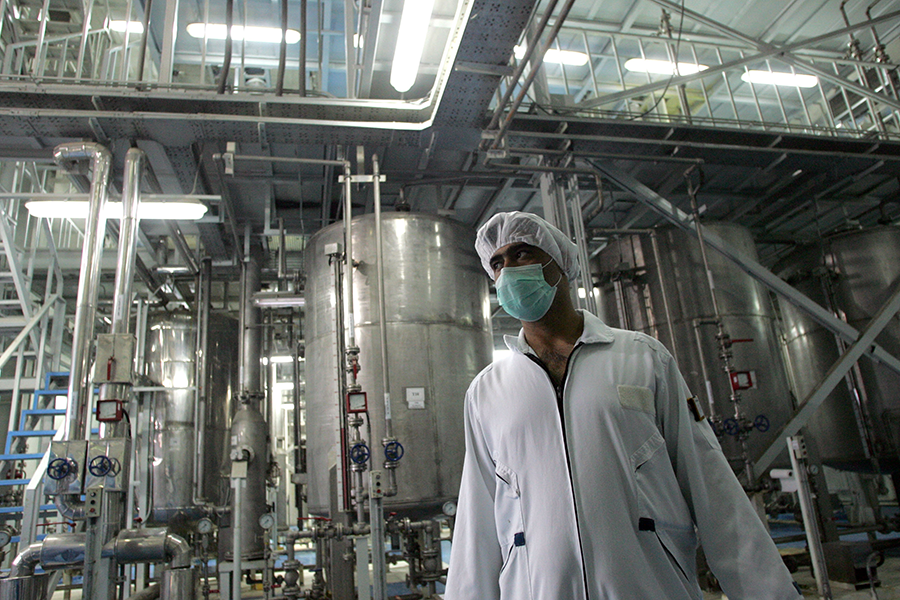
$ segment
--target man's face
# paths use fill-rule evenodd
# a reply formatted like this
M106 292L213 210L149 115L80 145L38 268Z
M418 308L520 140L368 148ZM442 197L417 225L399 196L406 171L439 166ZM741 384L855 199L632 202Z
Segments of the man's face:
M489 263L495 279L499 276L502 269L506 267L515 267L536 264L547 265L543 270L544 279L551 285L555 285L565 278L556 263L546 252L539 248L522 242L517 242L502 247L495 251L491 258Z

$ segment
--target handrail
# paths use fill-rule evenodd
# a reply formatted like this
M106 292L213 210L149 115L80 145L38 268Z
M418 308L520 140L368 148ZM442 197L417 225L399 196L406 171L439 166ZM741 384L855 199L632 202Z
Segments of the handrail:
M0 355L0 370L4 366L17 350L36 325L40 323L44 316L60 297L59 293L52 296L42 307L38 312L33 315L29 321L7 348Z

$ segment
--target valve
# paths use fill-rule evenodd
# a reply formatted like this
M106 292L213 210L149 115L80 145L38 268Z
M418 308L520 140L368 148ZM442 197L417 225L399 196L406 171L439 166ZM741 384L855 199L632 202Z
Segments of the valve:
M47 475L54 480L61 480L74 473L77 466L73 460L65 458L56 458L49 462L47 469Z
M114 465L112 459L104 455L98 455L89 462L88 469L91 475L98 477L104 477L113 471Z
M770 426L770 422L768 418L764 415L760 414L755 419L753 425L758 431L763 433L769 430Z
M397 462L404 456L404 449L401 443L395 440L385 444L384 449L384 454L387 461L392 463Z
M729 435L734 436L740 433L740 425L735 418L727 418L723 423L723 428L725 433Z
M367 445L362 442L357 442L351 449L349 455L352 462L358 465L364 464L370 459L370 451Z

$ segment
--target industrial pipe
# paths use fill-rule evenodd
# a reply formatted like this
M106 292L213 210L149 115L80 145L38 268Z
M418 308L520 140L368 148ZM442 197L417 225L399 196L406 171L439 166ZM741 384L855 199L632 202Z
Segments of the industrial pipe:
M33 575L35 569L40 563L40 555L43 542L34 542L12 560L9 578L28 576Z
M155 600L160 597L161 589L160 584L156 583L157 584L152 584L148 587L130 596L127 600Z
M85 159L91 159L93 175L91 185L88 216L85 225L85 235L81 262L72 345L72 355L68 392L68 404L66 412L66 440L88 439L90 433L89 406L93 391L90 374L91 356L100 274L100 268L106 219L103 213L107 198L107 183L109 174L111 155L105 147L94 143L79 142L59 145L54 150L54 160L72 174L74 164Z
M378 288L379 331L380 345L382 360L382 386L384 397L385 438L382 442L384 447L397 441L393 436L391 402L389 383L389 374L385 296L385 283L380 183L380 166L378 156L373 154L372 162L374 187L374 206L376 245L376 260ZM397 492L396 468L398 462L385 460L384 467L389 480L384 493L385 496L395 496Z
M193 474L193 504L198 505L205 505L203 482L203 470L205 466L206 408L208 398L207 380L208 374L208 333L212 278L212 258L204 257L201 261L200 271L198 275L197 296L196 302L198 335L197 342L197 367L196 382L197 390L194 411L194 419L196 446L196 457Z
M217 87L217 94L224 94L228 79L231 66L232 53L233 49L232 29L233 25L233 18L234 0L226 0L225 16L226 26L226 35L224 53L223 65Z
M149 37L150 36L149 23L152 4L152 0L145 0L144 5L144 13L142 19L142 38L139 50L136 80L139 82L143 80L144 66Z
M280 0L281 24L281 38L279 50L279 57L276 81L276 96L282 96L283 92L286 61L287 43L286 39L288 26L288 0ZM305 44L305 38L303 38L302 43Z
M232 516L233 553L232 576L232 600L241 600L242 565L243 503L243 490L245 479L233 477L231 482L234 490L234 498Z
M260 361L260 344L261 336L259 319L260 311L252 302L253 293L260 291L260 266L258 260L248 254L244 261L242 283L241 328L242 326L240 377L242 392L259 392L261 388Z

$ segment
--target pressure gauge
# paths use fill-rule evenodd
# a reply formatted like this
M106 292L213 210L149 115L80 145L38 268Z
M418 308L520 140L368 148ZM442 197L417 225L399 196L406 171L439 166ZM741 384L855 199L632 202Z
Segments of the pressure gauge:
M9 531L5 529L0 529L0 547L5 546L10 543L11 539L11 535Z
M259 517L258 522L263 529L268 530L272 528L275 524L275 518L273 514L269 513L265 513Z
M213 528L213 522L207 518L203 518L198 521L197 525L197 529L199 533L204 534L208 534L212 532Z
M456 515L457 506L455 502L451 501L448 501L443 504L442 508L442 512L447 516L452 517Z

